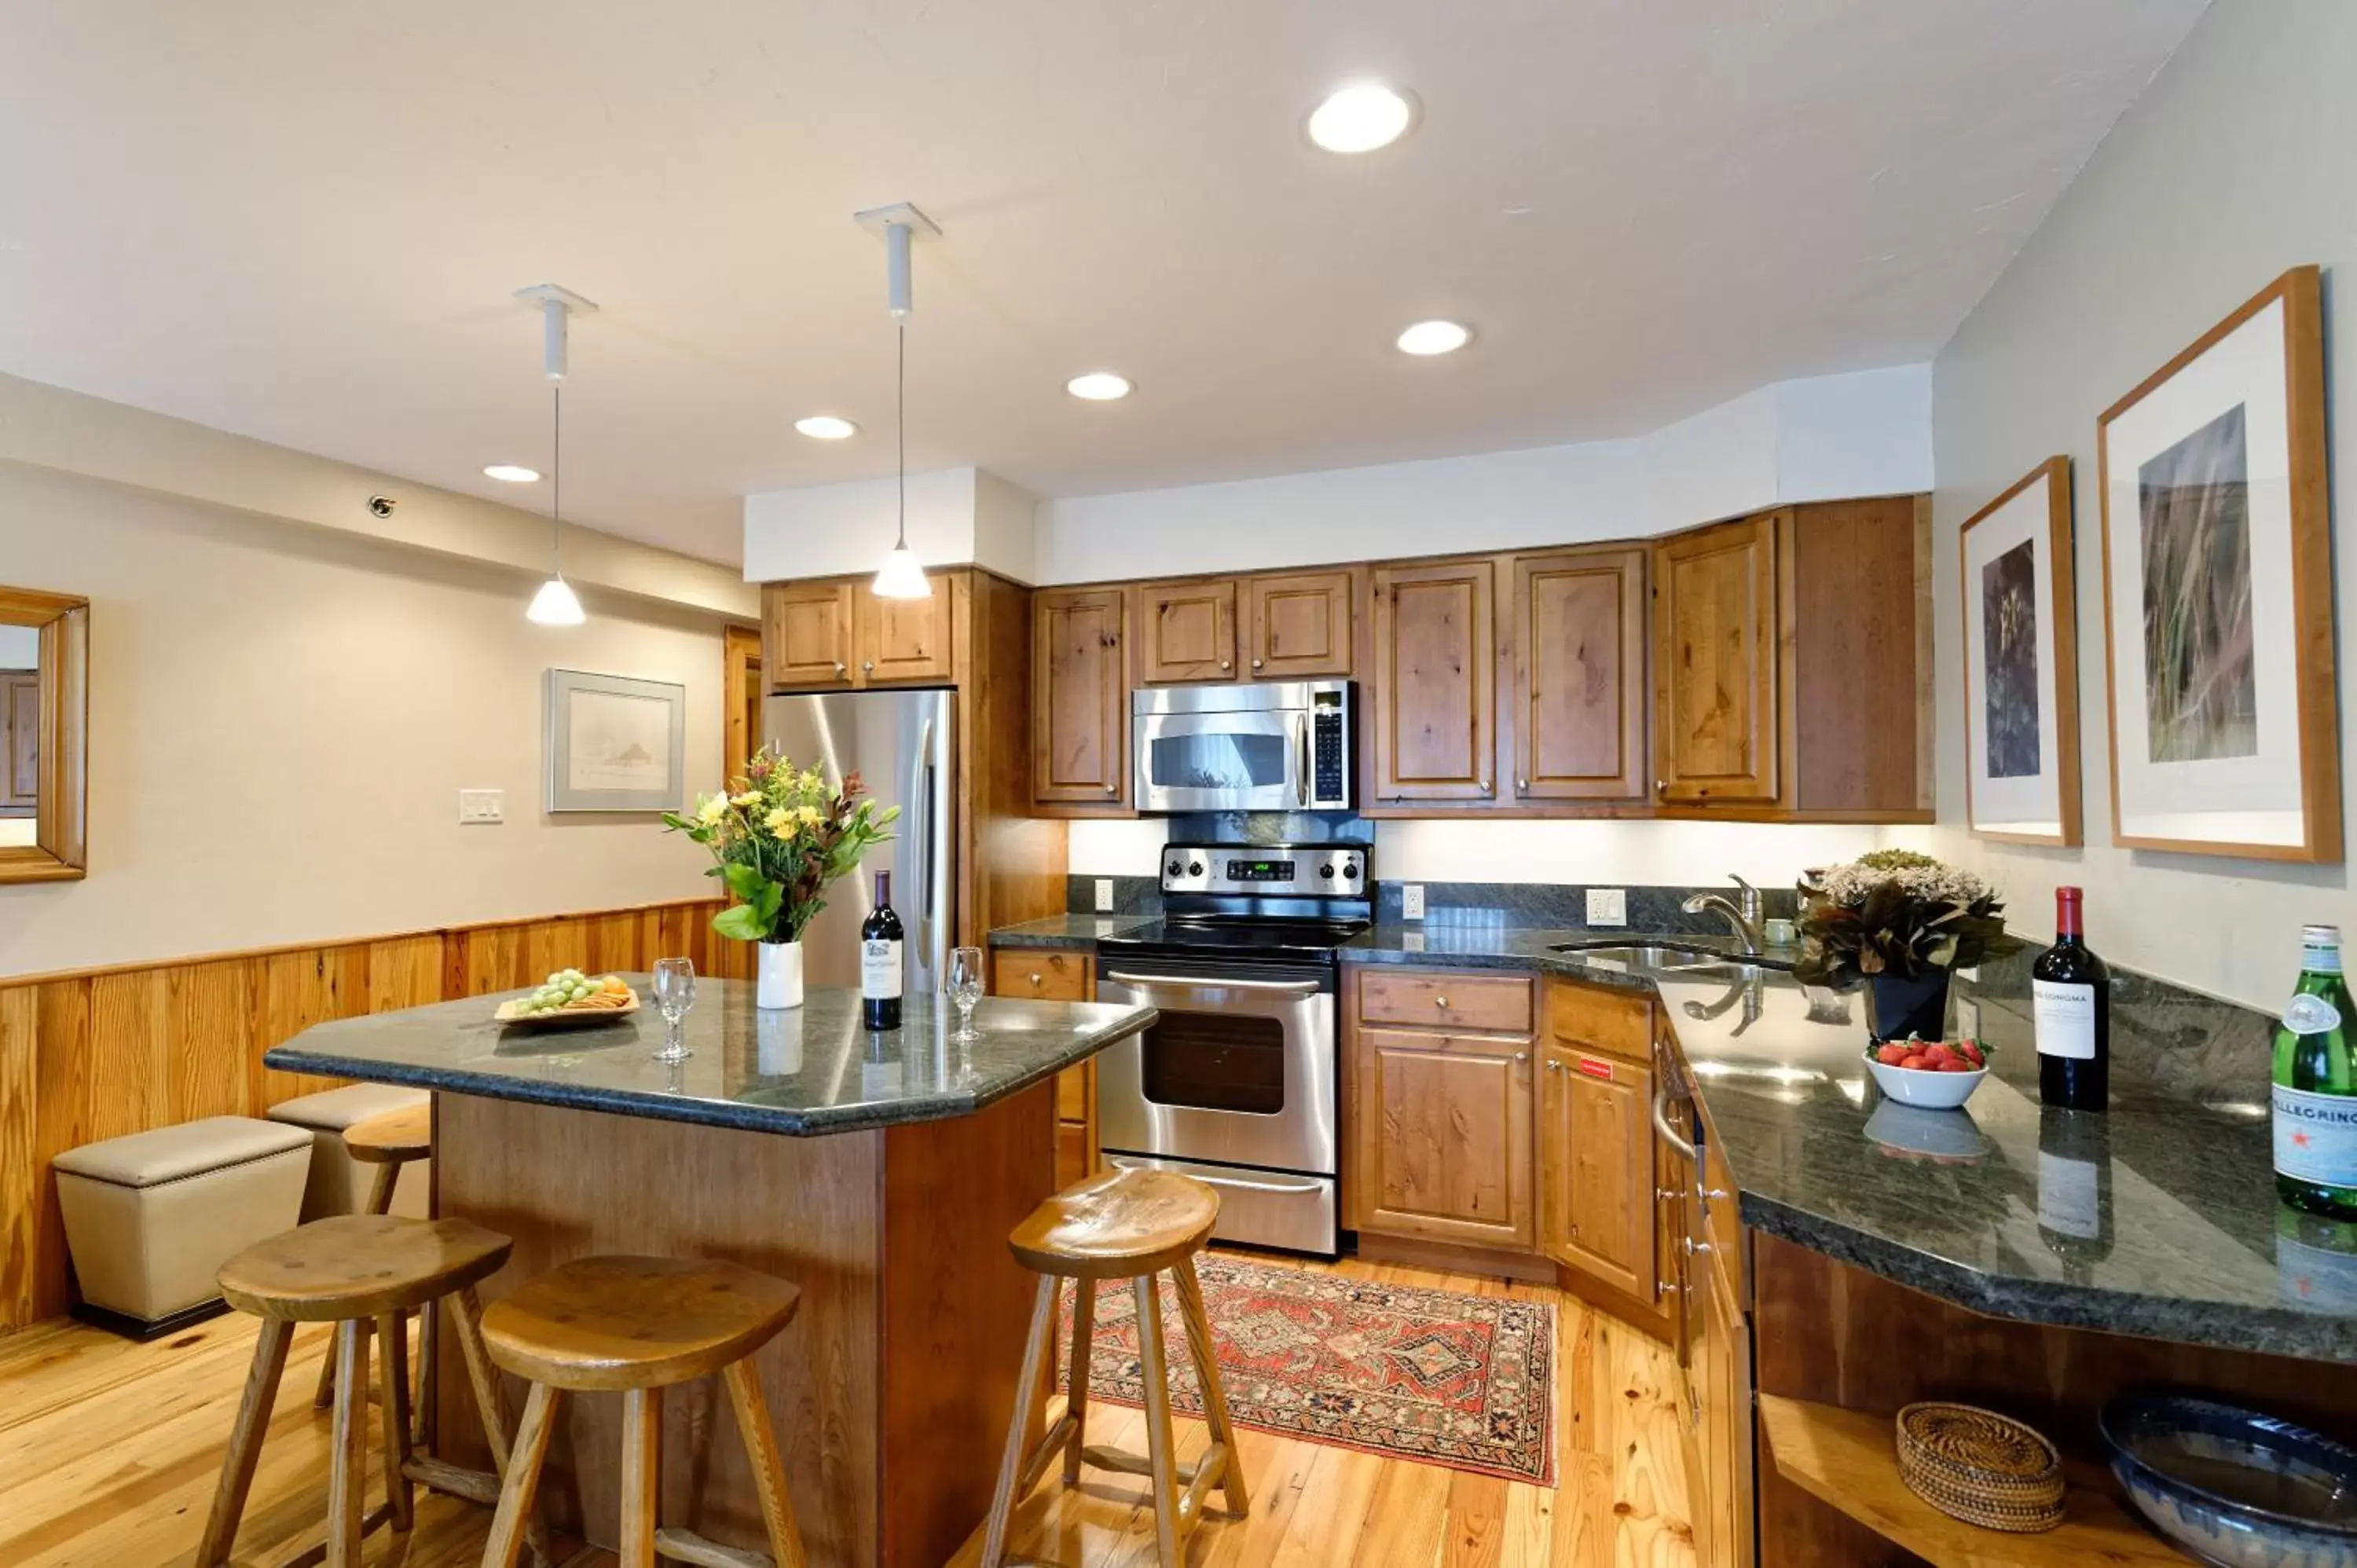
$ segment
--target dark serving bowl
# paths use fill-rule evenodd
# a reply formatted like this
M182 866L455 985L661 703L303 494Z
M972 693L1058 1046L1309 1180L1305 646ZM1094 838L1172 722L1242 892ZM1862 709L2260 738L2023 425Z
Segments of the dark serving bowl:
M2160 1535L2204 1562L2224 1568L2345 1568L2357 1563L2357 1450L2287 1422L2204 1397L2162 1392L2137 1392L2114 1399L2100 1413L2100 1429L2111 1451L2113 1470L2134 1507Z

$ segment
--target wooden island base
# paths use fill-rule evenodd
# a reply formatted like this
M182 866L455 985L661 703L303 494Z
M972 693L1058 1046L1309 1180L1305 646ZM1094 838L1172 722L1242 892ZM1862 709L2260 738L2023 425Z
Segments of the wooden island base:
M803 1292L797 1317L758 1359L813 1564L933 1568L949 1558L985 1514L1017 1387L1034 1283L1008 1253L1007 1232L1052 1190L1053 1090L1043 1083L970 1117L802 1138L445 1093L438 1096L435 1196L439 1214L466 1218L514 1238L512 1262L481 1289L488 1302L558 1262L598 1252L728 1259L795 1283ZM662 1519L727 1544L764 1550L761 1511L722 1390L706 1379L669 1391L664 1416ZM539 1496L557 1528L610 1548L619 1515L620 1399L587 1396L566 1401ZM442 1356L436 1369L436 1415L445 1456L476 1466L487 1460L457 1357ZM521 1384L507 1380L511 1415L521 1407Z

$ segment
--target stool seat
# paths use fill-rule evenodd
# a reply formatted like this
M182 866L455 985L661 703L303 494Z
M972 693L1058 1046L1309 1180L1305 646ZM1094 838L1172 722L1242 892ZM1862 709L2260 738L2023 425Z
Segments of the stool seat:
M1174 1173L1147 1169L1110 1169L1060 1191L1038 1207L1011 1233L1008 1241L1017 1262L1036 1273L1082 1280L1134 1278L1164 1271L1204 1247L1218 1217L1218 1196L1204 1184Z
M512 1245L510 1239L463 1219L422 1220L386 1215L347 1215L319 1219L263 1240L223 1263L218 1277L223 1295L237 1308L263 1317L294 1322L346 1321L414 1308L482 1280L504 1265Z
M795 1314L801 1292L791 1283L726 1261L603 1255L576 1260L531 1279L512 1294L488 1306L483 1317L483 1334L493 1361L531 1381L569 1391L587 1391L659 1388L708 1375L742 1359L772 1337Z
M354 1159L369 1164L394 1164L427 1157L432 1153L432 1116L430 1104L417 1104L384 1112L350 1125L343 1133L344 1144Z

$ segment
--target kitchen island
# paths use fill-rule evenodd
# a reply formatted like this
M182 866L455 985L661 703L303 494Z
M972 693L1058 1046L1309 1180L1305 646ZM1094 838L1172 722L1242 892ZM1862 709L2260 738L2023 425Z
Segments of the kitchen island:
M1053 1187L1053 1075L1152 1023L1151 1008L990 998L975 1011L976 1042L959 1044L946 997L908 996L901 1029L874 1035L861 1027L856 993L813 989L801 1009L759 1013L749 983L706 980L684 1027L685 1062L654 1060L664 1029L653 1009L571 1028L506 1029L490 1020L496 995L338 1021L308 1029L264 1057L271 1068L436 1090L435 1208L513 1237L512 1261L481 1293L494 1300L542 1270L592 1252L726 1258L794 1282L803 1292L798 1317L759 1358L812 1562L932 1568L952 1553L984 1515L1015 1398L1035 1281L1013 1262L1005 1236ZM764 1538L752 1478L711 1385L674 1390L665 1427L665 1517L723 1542L758 1549ZM610 1545L617 1510L619 1402L571 1400L540 1498L560 1529ZM441 1451L462 1464L484 1462L460 1369L443 1357L433 1398Z

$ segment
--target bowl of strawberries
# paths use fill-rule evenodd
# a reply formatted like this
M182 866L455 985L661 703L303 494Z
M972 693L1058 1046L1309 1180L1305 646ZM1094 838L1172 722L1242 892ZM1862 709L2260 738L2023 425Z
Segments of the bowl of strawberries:
M1933 1110L1958 1109L1973 1095L1987 1074L1986 1048L1975 1039L1928 1042L1910 1036L1908 1040L1884 1042L1867 1047L1866 1056L1867 1068L1884 1095L1907 1105Z

